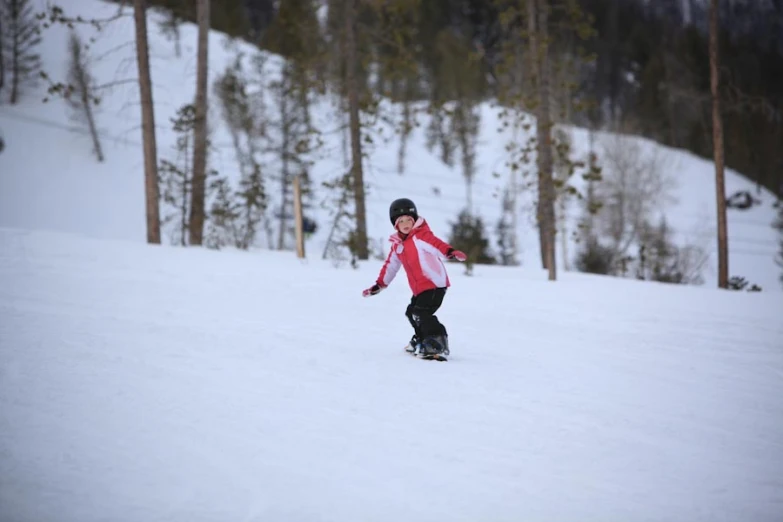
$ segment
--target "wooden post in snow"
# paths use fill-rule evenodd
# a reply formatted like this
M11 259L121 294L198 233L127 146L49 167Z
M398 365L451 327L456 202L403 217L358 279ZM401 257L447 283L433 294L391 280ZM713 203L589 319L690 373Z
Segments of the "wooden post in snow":
M297 258L305 258L304 240L303 221L301 193L301 180L300 175L295 175L293 186L294 192L295 233L297 249Z

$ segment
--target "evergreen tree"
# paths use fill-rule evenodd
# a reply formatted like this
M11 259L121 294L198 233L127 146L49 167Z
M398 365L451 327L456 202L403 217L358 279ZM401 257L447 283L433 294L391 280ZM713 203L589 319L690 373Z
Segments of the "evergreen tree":
M10 77L10 89L9 100L11 104L16 104L23 93L25 87L35 85L36 79L41 68L41 61L37 48L41 42L39 24L31 0L0 0L0 22L2 26L0 37L3 41L0 50L3 55L2 62L3 78L6 71Z
M647 223L641 232L639 251L637 258L631 260L635 265L636 279L679 284L702 284L701 270L707 259L707 254L691 245L682 247L675 245L671 236L672 232L665 218L662 218L658 225L654 227Z
M489 239L487 238L483 221L480 216L475 216L466 209L460 212L456 222L451 223L452 228L449 238L449 244L456 249L465 252L467 256L466 267L468 273L472 273L472 266L475 264L496 264L497 260L492 255L489 248Z
M161 199L166 207L162 221L162 226L172 225L172 242L181 246L186 246L189 233L189 222L192 186L192 167L193 131L195 116L195 108L189 104L179 108L175 117L171 119L172 128L177 137L174 147L175 157L170 160L163 158L158 168Z
M345 244L356 250L352 254L359 260L368 259L370 254L368 241L364 175L365 163L372 155L372 147L380 135L379 126L391 117L381 112L381 93L377 92L378 85L385 85L382 73L372 78L371 72L389 70L384 65L384 56L380 52L380 43L394 41L411 27L406 25L398 26L388 21L396 18L389 13L400 8L404 13L416 6L417 2L387 3L359 0L329 0L325 37L329 51L328 58L327 78L338 98L337 109L341 120L347 117L347 143L350 147L349 172L350 184L344 183L344 176L339 175L328 184L334 190L349 190L350 208L341 206L331 208L342 208L335 216L335 222L350 219L354 221L354 228L349 241L333 241L333 244ZM334 197L338 201L344 200L340 194Z
M268 135L280 138L271 140L268 146L279 159L280 206L278 212L279 224L277 236L277 249L293 248L293 180L297 175L306 182L309 178L306 173L311 164L310 155L320 144L320 134L314 125L310 114L313 94L321 91L323 83L322 70L324 42L316 15L316 3L312 0L291 0L281 4L277 15L263 38L264 43L269 49L286 57L286 61L282 66L279 77L273 79L265 88L271 92L276 102L275 118L270 114L269 127L276 130Z
M253 96L250 91L252 84L257 84L258 78L254 79L250 72L243 66L243 55L239 54L216 81L215 90L217 98L220 102L223 116L231 136L240 172L239 190L236 195L241 210L236 227L236 247L246 249L255 244L259 230L265 230L269 248L274 248L272 224L266 215L268 205L267 188L268 182L266 165L263 160L264 153L268 148L268 115L263 96ZM253 59L257 74L263 79L265 62L261 55L255 55ZM231 215L228 196L221 196L223 212L226 216ZM225 192L226 187L217 187Z
M703 3L671 1L650 2L614 0L549 0L552 8L548 17L552 120L639 134L711 159L713 152L707 10ZM378 114L373 111L382 97L399 102L400 142L398 169L403 170L406 140L416 121L412 101L429 101L433 140L448 164L461 165L459 143L451 120L457 100L466 107L467 94L454 91L455 80L465 90L477 78L478 101L497 97L505 110L515 105L507 99L526 91L525 111L536 111L530 49L527 36L526 0L399 0L392 2L358 1L357 72L360 86L361 124L366 131ZM776 168L783 160L783 127L779 123L783 108L783 76L777 73L783 63L783 32L775 3L719 1L722 18L720 44L722 79L720 94L723 115L726 168L734 168L775 192L783 179L783 169ZM329 88L344 100L345 49L338 33L344 32L343 0L286 0L278 3L271 0L212 0L212 27L288 56L284 47L302 47L318 58L311 66ZM312 46L276 26L282 20L291 18L286 12L300 13L297 18L313 39L326 35L323 45ZM173 8L183 20L196 21L195 3L178 0L151 0L156 5ZM324 6L328 12L325 35L321 34L316 15ZM596 38L584 39L587 25L598 30ZM596 56L592 65L580 48ZM349 113L345 102L339 107L341 117ZM372 139L363 129L362 138L366 146ZM580 110L589 101L589 112Z

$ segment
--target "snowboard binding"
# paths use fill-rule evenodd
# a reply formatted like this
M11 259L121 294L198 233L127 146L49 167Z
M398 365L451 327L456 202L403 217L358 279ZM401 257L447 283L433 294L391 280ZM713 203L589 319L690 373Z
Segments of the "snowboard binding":
M447 336L428 337L421 341L414 335L409 343L405 348L406 352L421 359L430 360L436 360L444 362L448 360L449 351L448 344L448 340Z

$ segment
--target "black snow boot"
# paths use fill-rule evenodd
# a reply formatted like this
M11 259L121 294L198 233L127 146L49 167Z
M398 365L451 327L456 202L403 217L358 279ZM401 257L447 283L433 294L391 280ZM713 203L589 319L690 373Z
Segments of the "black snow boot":
M421 346L419 352L421 357L427 358L446 359L450 353L448 345L448 336L444 335L426 337L421 343Z
M414 334L405 348L407 352L414 354L418 353L420 348L421 343L420 342L417 335Z

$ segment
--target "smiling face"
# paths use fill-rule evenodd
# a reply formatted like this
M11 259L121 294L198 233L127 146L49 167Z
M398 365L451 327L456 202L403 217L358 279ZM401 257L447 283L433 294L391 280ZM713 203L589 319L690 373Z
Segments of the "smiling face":
M413 218L409 216L403 216L398 219L396 226L399 231L404 234L408 234L411 230L415 222Z

